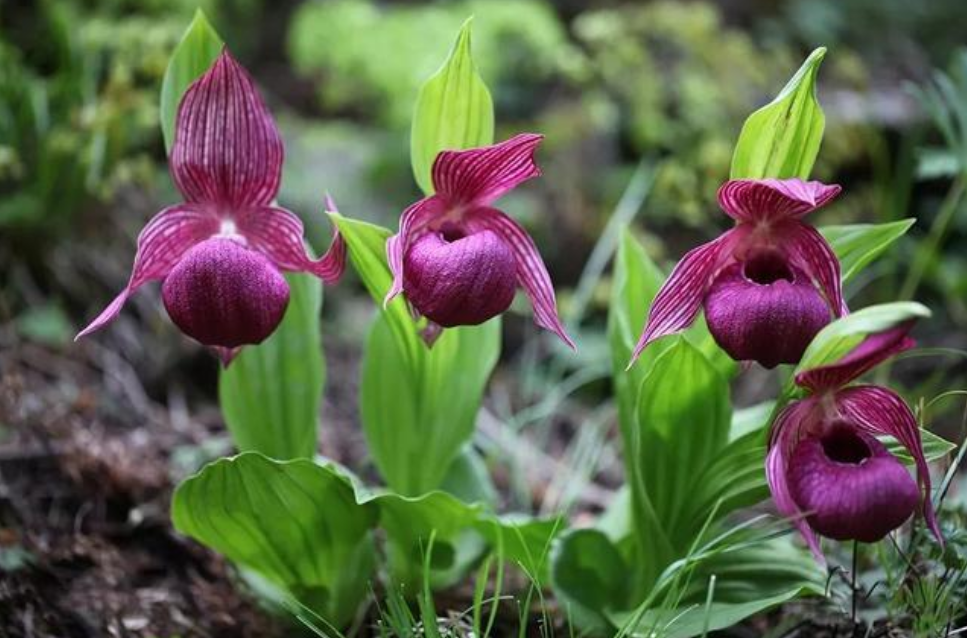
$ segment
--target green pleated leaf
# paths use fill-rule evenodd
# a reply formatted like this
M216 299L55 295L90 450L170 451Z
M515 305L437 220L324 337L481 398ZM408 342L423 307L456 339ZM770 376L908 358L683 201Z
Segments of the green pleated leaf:
M836 320L819 332L808 347L794 373L837 362L869 335L891 329L908 320L929 317L931 311L921 304L914 302L893 302L868 307Z
M906 233L915 222L915 217L893 222L878 224L856 224L827 226L819 229L834 250L841 264L842 278L844 282L848 281L879 256L891 245Z
M172 500L172 519L177 530L220 552L237 564L251 570L288 593L335 625L344 626L351 620L369 588L375 557L370 531L376 522L378 513L375 506L357 503L352 484L332 468L318 465L309 460L275 461L257 453L247 453L234 457L215 461L178 486Z
M322 301L322 282L316 277L305 274L288 274L286 278L290 287L290 301L283 320L276 331L263 344L245 347L228 368L221 371L219 381L219 399L223 415L239 451L255 451L276 459L312 458L316 451L319 413L325 376L325 369L319 324Z
M224 43L206 18L202 10L198 8L191 23L173 53L166 70L162 85L159 108L161 125L166 151L170 152L174 140L177 111L182 97L191 83L206 72L222 51Z
M462 27L446 63L422 86L417 99L411 129L411 163L416 181L426 195L433 194L434 189L431 177L431 169L437 155L441 150L470 148L492 144L494 131L494 111L490 93L477 71L471 56L471 27L472 19L468 19Z
M700 482L701 475L720 454L728 440L731 423L731 410L727 381L703 354L683 337L677 337L656 360L640 385L634 429L625 447L625 453L639 553L635 566L638 570L637 592L641 594L649 589L663 569L687 550L700 530L708 511L704 509L695 514L691 508L700 491L709 487Z
M819 67L826 53L826 48L817 48L810 56L773 101L755 112L747 119L740 133L734 152L731 169L731 178L808 178L819 151L826 119L816 97L816 82Z
M419 337L420 325L412 319L402 294L375 318L368 337L363 358L360 404L364 432L375 463L389 486L399 493L415 496L441 487L450 467L471 437L486 383L499 357L500 347L500 321L496 318L480 326L446 329L431 349ZM391 232L386 229L332 213L332 218L345 239L353 265L376 302L381 305L392 280L385 256L385 242Z

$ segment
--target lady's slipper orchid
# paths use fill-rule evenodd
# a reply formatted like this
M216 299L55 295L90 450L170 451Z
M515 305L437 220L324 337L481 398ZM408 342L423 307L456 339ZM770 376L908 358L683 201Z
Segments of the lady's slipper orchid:
M225 50L204 75L193 83L182 98L177 115L175 140L170 157L170 171L185 201L160 211L140 233L133 269L127 286L77 338L93 333L114 319L133 292L151 280L163 280L162 297L170 317L183 332L213 349L226 365L243 345L260 343L276 329L288 304L289 288L280 271L309 272L329 283L337 281L345 264L345 246L337 231L328 254L316 261L308 256L303 240L303 224L295 214L273 204L280 185L284 149L277 127L247 72Z
M436 193L413 204L402 214L399 231L387 243L388 260L394 278L385 300L386 304L402 291L416 312L428 318L431 324L424 336L430 344L441 328L479 324L505 311L511 303L518 285L522 286L530 298L537 325L556 333L564 342L573 347L558 316L555 295L548 272L532 239L520 225L505 214L491 206L495 200L521 183L541 174L532 157L543 137L535 134L521 134L497 145L460 151L444 151L437 156L432 169L432 180Z
M737 224L713 241L691 250L680 261L654 299L646 325L632 356L631 365L650 342L689 327L704 306L708 328L719 345L736 361L756 361L766 367L798 362L810 341L823 326L847 311L842 296L839 262L830 246L814 227L802 221L808 213L826 204L840 192L840 187L813 181L764 179L728 181L717 193L720 206Z
M919 508L934 535L942 542L931 500L930 477L916 420L906 403L890 389L872 385L845 386L879 363L913 345L907 334L912 323L868 337L837 364L805 370L796 376L796 383L808 391L808 397L788 405L774 423L766 465L766 476L778 511L792 518L815 555L822 560L817 534L838 540L877 541L901 525ZM893 436L915 460L917 477L915 482L902 463L875 438L878 434Z

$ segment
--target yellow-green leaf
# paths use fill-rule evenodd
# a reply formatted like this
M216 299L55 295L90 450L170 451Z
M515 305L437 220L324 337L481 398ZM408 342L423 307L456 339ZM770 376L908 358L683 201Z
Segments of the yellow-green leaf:
M731 171L731 179L752 178L807 178L817 157L825 125L825 118L816 96L816 80L819 67L827 50L821 47L814 51L773 101L755 112L747 119L740 133L733 156Z
M450 149L463 149L487 145L493 143L494 123L493 103L489 91L477 71L471 56L471 18L462 27L449 57L440 69L422 86L416 102L411 131L411 161L415 179L426 195L434 193L431 175L433 162L440 151Z

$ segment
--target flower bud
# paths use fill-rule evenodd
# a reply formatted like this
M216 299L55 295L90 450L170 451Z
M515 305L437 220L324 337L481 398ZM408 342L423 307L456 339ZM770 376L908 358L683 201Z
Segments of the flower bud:
M515 258L510 248L495 232L486 230L465 235L457 231L427 234L415 241L404 257L404 289L409 300L419 313L443 327L480 324L505 311L513 300L517 283Z
M822 436L807 437L798 444L790 457L788 467L788 485L791 495L813 529L821 535L838 540L878 541L905 522L913 513L919 502L920 494L916 483L901 462L895 457L874 437L844 422L839 422L831 425Z
M719 345L736 361L756 361L768 369L782 363L797 363L813 338L832 318L828 303L803 271L789 264L778 254L766 253L744 262L734 264L724 269L713 282L704 300L705 315L709 330Z
M260 343L274 331L283 318L289 299L289 287L283 276L269 259L231 239L223 237L214 237L198 244L186 253L165 279L162 288L163 301L171 319L184 333L205 345L231 348Z

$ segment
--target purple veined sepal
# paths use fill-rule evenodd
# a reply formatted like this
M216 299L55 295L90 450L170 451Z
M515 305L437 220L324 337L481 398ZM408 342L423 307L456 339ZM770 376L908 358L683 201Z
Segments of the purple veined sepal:
M740 222L752 222L761 221L778 222L788 220L797 220L828 203L842 191L840 185L829 185L816 181L807 181L794 178L790 179L741 179L728 181L719 189L717 197L721 208L731 217Z
M890 358L913 347L916 343L908 335L914 324L912 320L888 330L869 335L841 359L835 363L805 370L797 374L795 380L796 384L815 393L840 388L855 380L871 369Z
M921 511L929 528L940 544L944 543L932 502L932 491L930 474L923 448L918 424L915 417L903 399L891 390L879 386L869 385L859 385L840 390L835 395L836 406L843 416L871 434L892 436L904 447L914 460L917 474L917 483L921 491Z
M652 303L644 330L635 347L626 369L630 369L647 346L654 340L680 331L691 325L701 310L705 295L714 277L731 259L732 251L745 235L744 229L737 227L726 232L714 240L691 250L679 261L656 295Z
M401 216L399 232L393 235L387 240L386 247L388 264L393 278L391 286L384 298L383 304L384 308L397 296L403 291L404 278L404 256L406 252L419 237L427 232L427 226L435 219L440 218L446 214L446 205L440 197L432 196L423 199L408 207Z
M210 69L190 86L181 100L176 119L175 138L169 161L172 177L186 201L212 203L230 210L259 207L271 203L279 191L284 153L281 136L273 119L247 71L237 62L225 48Z
M503 195L525 181L540 176L541 172L534 159L535 151L543 139L541 134L523 133L491 146L458 151L443 151L435 158L431 175L436 195L444 199L450 208L459 206L472 207L486 207Z

